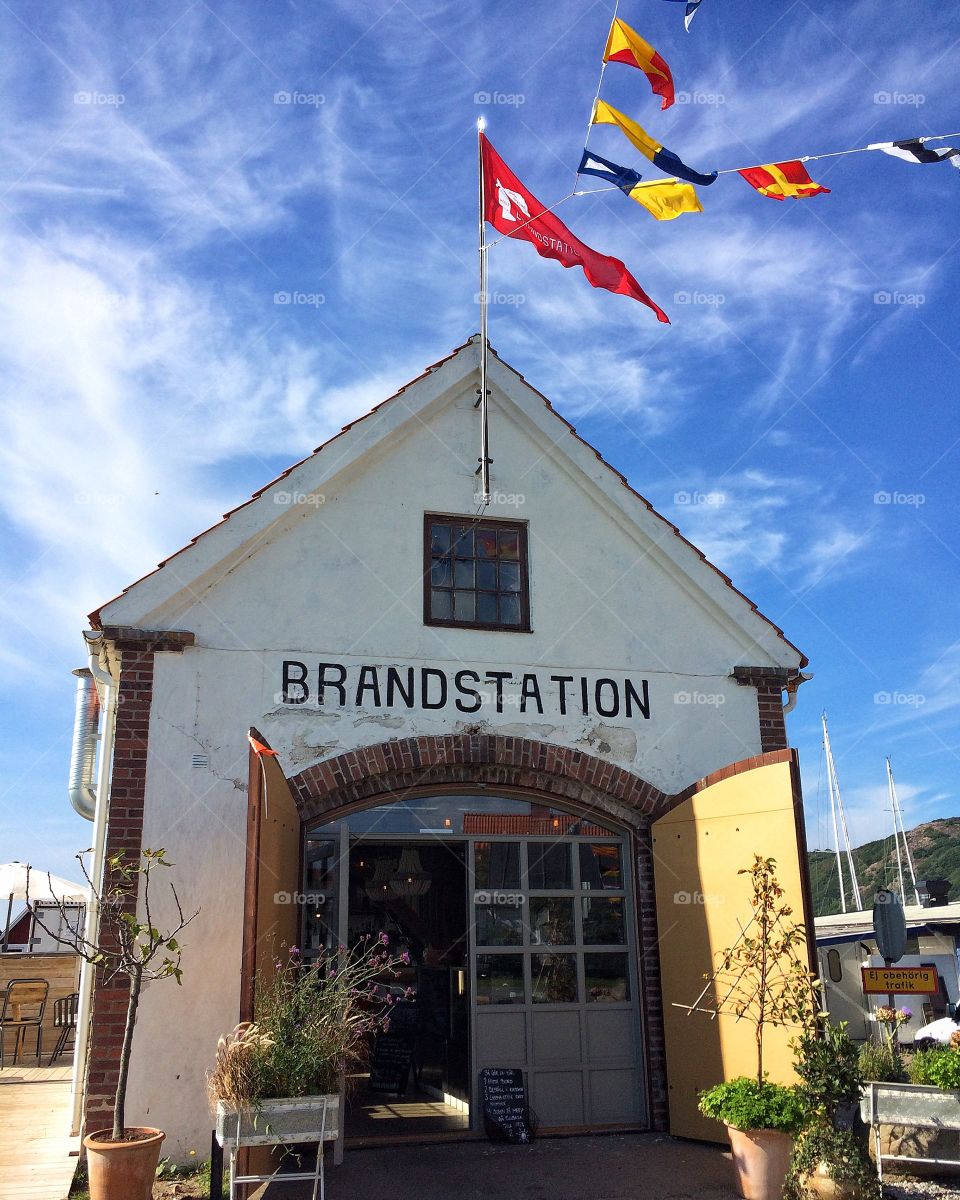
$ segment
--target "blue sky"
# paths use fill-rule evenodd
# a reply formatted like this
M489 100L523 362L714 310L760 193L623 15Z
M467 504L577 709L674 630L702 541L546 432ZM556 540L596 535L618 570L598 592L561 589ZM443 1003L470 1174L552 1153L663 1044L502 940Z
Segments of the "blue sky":
M491 141L512 168L546 204L571 191L612 9L611 3L282 2L60 5L12 0L3 4L0 332L2 585L7 617L0 647L3 791L0 803L0 861L18 857L66 875L90 833L65 800L74 680L86 613L477 328L475 118L484 113ZM802 688L789 730L802 755L811 845L828 844L828 811L820 778L819 712L826 708L855 843L888 828L883 756L891 755L908 824L957 812L958 631L958 171L868 153L809 164L831 195L775 204L733 175L700 192L705 213L661 224L619 194L582 196L559 213L588 244L622 258L674 324L508 242L491 252L491 342L808 654L816 677ZM602 93L697 169L731 168L960 128L960 19L950 5L706 0L687 35L679 4L624 0L619 13L670 62L682 101L663 114L639 72L611 65ZM596 128L590 149L656 175L612 128ZM297 292L314 302L278 305L275 294Z

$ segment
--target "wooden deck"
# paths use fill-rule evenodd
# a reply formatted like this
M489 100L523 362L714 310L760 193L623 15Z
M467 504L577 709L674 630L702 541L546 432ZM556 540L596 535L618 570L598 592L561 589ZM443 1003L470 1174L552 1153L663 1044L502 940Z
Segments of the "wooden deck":
M79 1139L69 1137L71 1066L52 1067L18 1066L0 1069L0 1200L66 1200L78 1161Z

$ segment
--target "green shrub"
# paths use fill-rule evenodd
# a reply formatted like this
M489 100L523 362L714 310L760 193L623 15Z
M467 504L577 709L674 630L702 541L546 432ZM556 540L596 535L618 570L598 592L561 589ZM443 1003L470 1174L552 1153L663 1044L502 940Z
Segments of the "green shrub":
M750 1077L741 1077L715 1086L701 1093L698 1108L705 1115L741 1130L768 1129L791 1133L802 1127L806 1110L798 1089L764 1080L760 1083Z
M836 1128L821 1117L798 1135L783 1195L785 1200L803 1200L809 1190L803 1185L806 1177L816 1171L821 1164L825 1165L828 1176L838 1185L848 1185L861 1200L880 1200L881 1192L875 1169L864 1154L852 1130Z
M900 1053L889 1042L879 1043L868 1041L860 1046L858 1057L860 1073L865 1081L886 1082L903 1082L906 1078L905 1067Z
M840 1105L857 1103L864 1080L859 1059L859 1049L847 1033L846 1022L807 1031L790 1043L795 1055L795 1069L802 1082L801 1087L808 1108L821 1110L832 1121Z
M909 1078L911 1083L935 1086L947 1090L960 1090L960 1051L949 1045L935 1048L919 1050L915 1054L909 1066Z

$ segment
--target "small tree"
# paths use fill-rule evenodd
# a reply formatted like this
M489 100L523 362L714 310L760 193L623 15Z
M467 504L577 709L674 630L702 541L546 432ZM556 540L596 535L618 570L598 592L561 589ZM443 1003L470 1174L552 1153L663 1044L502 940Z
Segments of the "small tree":
M819 1012L818 995L819 982L800 954L806 944L806 931L792 920L792 908L783 901L784 892L776 876L776 860L756 854L752 866L737 873L750 876L752 887L752 917L735 944L718 954L718 965L711 977L717 994L717 1014L730 1014L754 1024L757 1060L756 1078L759 1085L764 1079L763 1057L765 1032L768 1027L797 1026L808 1029L816 1024Z
M181 948L178 939L181 932L198 914L199 909L186 918L175 887L171 882L170 887L178 917L173 926L164 931L154 925L151 910L151 876L154 869L171 867L165 856L165 849L143 849L138 860L130 862L123 852L110 856L106 862L102 886L91 881L84 859L87 850L76 856L90 889L91 901L100 909L99 931L96 941L87 940L81 929L70 928L67 910L62 900L54 898L62 928L55 933L35 914L36 923L59 944L72 950L102 973L104 982L109 983L118 976L126 976L129 982L129 993L115 1100L112 1135L114 1142L126 1137L125 1104L130 1057L142 987L145 982L171 977L181 984ZM143 920L137 916L138 893L142 906ZM26 896L29 902L29 868Z

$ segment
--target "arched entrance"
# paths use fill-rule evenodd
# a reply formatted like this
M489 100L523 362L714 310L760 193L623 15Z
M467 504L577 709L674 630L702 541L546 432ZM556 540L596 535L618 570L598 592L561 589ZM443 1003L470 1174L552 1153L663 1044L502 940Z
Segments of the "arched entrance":
M663 1063L649 823L668 799L632 774L580 752L523 739L458 735L387 743L341 756L287 780L301 818L304 904L300 943L306 956L383 930L412 955L410 977L397 982L418 992L418 1051L403 1095L386 1092L390 1078L360 1080L368 1093L347 1123L348 1136L403 1132L404 1124L387 1116L407 1112L420 1118L404 1128L421 1133L434 1100L437 1129L482 1128L476 1108L478 1073L486 1067L522 1068L532 1104L543 1129L659 1127L662 1120Z

